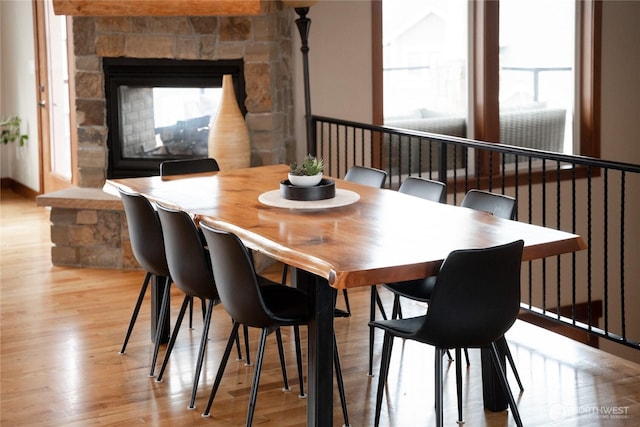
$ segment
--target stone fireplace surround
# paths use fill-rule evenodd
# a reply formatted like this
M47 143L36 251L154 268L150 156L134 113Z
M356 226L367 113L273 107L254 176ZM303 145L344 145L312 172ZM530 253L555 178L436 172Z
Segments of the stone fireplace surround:
M38 206L51 206L51 261L55 265L125 269L140 268L131 250L126 221L121 201L114 195L103 192L108 164L106 105L102 58L109 57L186 59L242 59L244 63L246 122L250 132L252 166L291 162L295 157L291 55L291 17L288 9L279 5L259 16L214 17L73 17L73 35L75 66L75 99L79 187L42 195L37 198ZM270 261L258 259L259 264L266 265Z
M291 59L291 17L288 9L281 6L261 15L228 17L73 17L73 35L75 66L75 97L78 149L78 182L80 187L101 188L105 183L108 157L107 142L106 107L102 58L108 57L218 60L223 59L242 59L244 63L244 74L246 85L246 120L250 135L252 155L251 166L290 162L295 156Z

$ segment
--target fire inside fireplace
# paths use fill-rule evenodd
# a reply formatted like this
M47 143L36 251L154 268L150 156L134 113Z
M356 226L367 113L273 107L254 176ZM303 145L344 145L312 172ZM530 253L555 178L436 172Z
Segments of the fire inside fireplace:
M246 114L244 102L246 95L242 60L220 60L216 61L194 60L113 58L103 58L107 114L109 162L107 172L107 178L116 178L159 175L159 163L165 160L203 157L207 157L209 123L216 112L221 92L223 74L233 75L235 95L242 113Z

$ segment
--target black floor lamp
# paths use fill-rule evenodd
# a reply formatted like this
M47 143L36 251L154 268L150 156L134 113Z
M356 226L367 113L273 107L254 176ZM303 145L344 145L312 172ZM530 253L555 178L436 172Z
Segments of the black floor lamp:
M299 31L301 39L301 48L303 63L304 94L305 102L305 118L307 145L307 153L315 156L316 154L311 122L311 109L310 94L309 71L308 53L309 49L308 44L308 37L311 21L307 16L310 7L317 3L318 0L283 0L284 5L294 8L299 17L295 22Z

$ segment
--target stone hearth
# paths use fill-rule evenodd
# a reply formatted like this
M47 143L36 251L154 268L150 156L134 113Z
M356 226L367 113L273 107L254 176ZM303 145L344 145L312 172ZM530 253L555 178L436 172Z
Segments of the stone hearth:
M242 59L244 63L244 74L246 85L246 120L250 134L252 154L251 166L291 162L295 157L291 57L291 16L288 8L274 7L273 11L257 16L227 17L73 17L73 32L75 63L75 99L78 147L77 151L79 183L80 187L101 188L105 183L108 157L107 142L106 108L102 59L106 57L190 59Z

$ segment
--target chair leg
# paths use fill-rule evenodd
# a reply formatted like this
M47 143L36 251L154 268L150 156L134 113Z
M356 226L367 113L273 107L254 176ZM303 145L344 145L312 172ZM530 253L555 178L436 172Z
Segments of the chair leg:
M382 400L388 374L392 347L393 336L387 332L384 333L383 345L378 382L378 386L376 398L376 405L374 426L377 427L379 426L381 411Z
M396 319L398 317L399 305L399 296L394 294L394 297L392 309L392 313L391 317L392 319Z
M376 286L374 286L375 294L376 305L377 305L383 319L387 321L387 316L378 291Z
M138 297L137 301L132 314L126 335L121 349L119 354L124 354L131 334L141 307L152 274L149 272L147 272L143 281Z
M490 348L491 357L494 367L498 374L503 391L507 397L511 411L518 427L522 427L522 423L519 412L512 393L510 388L507 382L505 371L500 360L497 347L496 342L492 342Z
M205 318L203 324L203 329L198 357L194 377L191 397L188 409L195 409L195 402L199 381L204 359L208 338L208 334L212 316L213 308L216 302L215 300L210 300L205 314Z
M189 329L193 329L193 297L190 297L189 312ZM203 319L204 320L206 316L206 305L204 300L201 300Z
M189 329L192 330L193 328L193 297L190 297L189 306Z
M456 384L457 398L458 420L458 424L463 424L464 422L463 418L462 397L462 372L461 351L460 347L455 349L456 357Z
M468 351L467 347L466 349L465 347L464 350L465 358L467 366L470 366Z
M185 296L178 315L175 326L170 338L165 354L162 365L156 380L157 382L161 382L163 377L164 372L168 363L169 358L176 341L182 321L189 303L189 297Z
M252 365L250 357L249 342L249 333L247 325L243 325L243 331L244 337L245 349L246 357L245 366L250 366Z
M343 289L343 295L345 302L346 308L346 312L348 316L351 316L350 303L349 304L348 291L345 289Z
M281 368L283 376L284 386L283 391L290 391L290 387L288 382L288 378L286 369L284 353L284 350L282 342L282 337L280 328L277 328L275 332L276 334L276 338L279 356Z
M368 366L368 376L373 376L372 370L373 360L373 352L375 336L375 326L369 326L369 343ZM375 306L377 290L376 291L376 286L371 286L370 307L370 312L369 321L371 322L375 320Z
M444 354L444 349L436 348L435 351L435 393L436 421L436 427L443 427L443 365L442 361Z
M235 360L243 360L240 342L239 337L237 334L235 338L235 343L237 350L237 359ZM232 325L233 323L233 318L232 320Z
M296 356L297 365L300 391L299 396L301 398L306 398L307 396L304 391L304 379L302 365L302 354L300 341L300 337L299 326L295 325L294 327L294 333Z
M156 328L156 333L155 337L154 350L152 358L150 370L149 377L153 377L155 374L155 368L158 355L161 338L162 331L163 331L166 318L165 314L168 309L170 290L171 279L167 277L165 284L163 296L161 305L160 314Z
M344 420L344 427L350 427L347 408L345 391L339 356L337 344L337 339L334 333L334 365L341 404Z
M514 360L507 342L505 337L503 335L495 344L499 345L506 356L517 382L521 392L524 391L523 385L519 376Z
M398 318L402 319L403 317L402 310L400 302L400 296L398 295L394 295L394 299L392 313L392 319L398 319Z
M246 424L247 427L251 427L254 414L259 383L261 370L264 357L264 353L266 341L268 334L268 330L263 328L260 339L257 358L252 387L251 389L249 405Z
M240 324L234 321L232 329L219 367L214 382L207 405L204 412L203 411L202 417L209 417L212 404L220 384L230 354L233 346L233 344L237 337Z
M376 304L380 311L381 315L384 320L387 320L387 316L379 294L377 289L377 285L371 286L370 311L370 322L375 320L375 310ZM373 376L372 368L373 362L373 350L375 338L375 330L373 326L370 326L369 337L369 355L368 376Z

